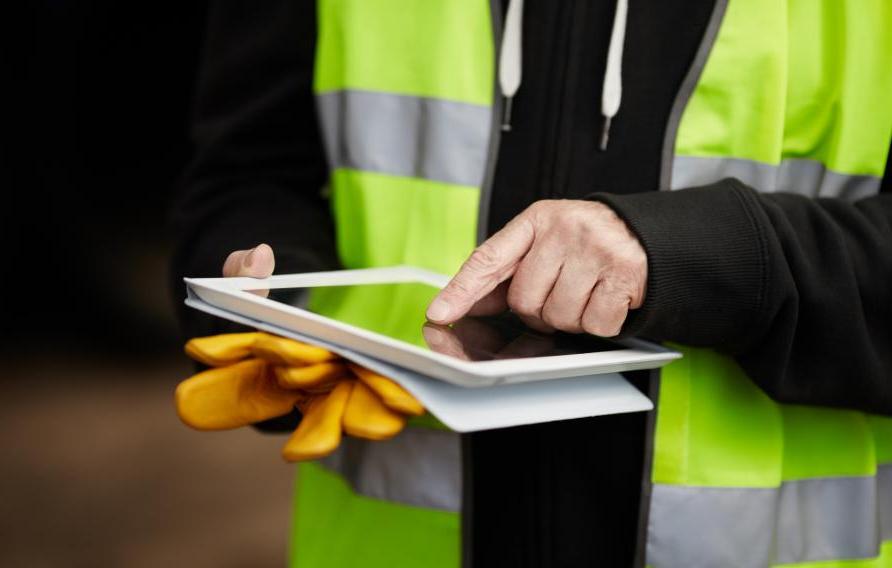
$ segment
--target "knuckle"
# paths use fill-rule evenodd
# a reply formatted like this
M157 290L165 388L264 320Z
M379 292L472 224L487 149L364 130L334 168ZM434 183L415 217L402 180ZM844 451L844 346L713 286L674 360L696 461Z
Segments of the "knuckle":
M604 334L603 337L615 337L619 335L622 327L622 322L615 322L611 325L605 326Z
M470 296L475 292L470 281L471 280L463 276L454 278L450 283L448 287L451 295L465 297Z
M522 215L531 219L537 224L542 224L551 214L555 207L557 200L538 200L529 205Z
M582 327L584 332L591 335L600 336L600 330L596 323L592 322L590 318L584 317L582 320Z
M512 296L509 292L508 302L509 308L518 315L530 317L540 317L541 307L538 302L523 298L522 295L515 294Z
M605 286L613 295L617 296L617 302L625 306L626 309L634 309L640 307L642 300L644 284L645 284L638 271L630 267L624 267L612 270L604 279Z
M536 214L540 213L544 210L548 209L548 205L550 202L550 200L537 200L528 206L526 211L532 214Z
M596 228L599 232L603 232L603 223L601 217L591 207L591 203L587 202L574 202L574 206L569 208L566 213L567 219L579 226L595 229Z
M636 278L632 270L627 267L616 267L604 276L604 283L606 288L613 292L626 294L635 289Z
M580 241L587 246L599 248L601 247L602 235L598 228L588 219L579 217L574 220L573 226L575 234Z
M598 320L584 320L582 325L584 332L601 337L613 337L619 333L615 326L609 322Z
M640 272L642 265L646 265L646 256L637 254L638 252L634 247L626 246L621 249L617 254L616 265L630 275L635 275Z
M582 327L588 333L602 337L613 337L619 335L625 320L628 308L628 298L608 297L600 300L596 306L591 306L582 317Z
M498 265L500 258L500 254L496 248L489 244L483 243L475 249L465 263L465 267L469 270L476 273L481 273L486 272Z
M575 207L571 207L564 213L564 217L569 221L578 224L588 224L588 221L592 218L591 213L587 208L576 206Z
M598 246L598 254L602 265L606 267L611 267L611 273L615 272L618 267L623 267L625 264L624 258L621 252L614 246L599 241Z
M550 311L546 309L543 309L540 319L547 325L557 330L558 326L553 317Z
M547 305L542 308L542 315L541 319L548 325L556 329L567 331L575 325L574 317L568 315L565 311Z

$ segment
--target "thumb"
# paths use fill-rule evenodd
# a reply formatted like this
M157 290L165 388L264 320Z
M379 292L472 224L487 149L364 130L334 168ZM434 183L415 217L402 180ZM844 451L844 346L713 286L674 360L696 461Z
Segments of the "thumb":
M230 254L225 261L223 267L223 277L243 276L258 278L265 278L269 276L273 273L275 266L275 260L272 248L266 244L260 244L252 249L235 251Z

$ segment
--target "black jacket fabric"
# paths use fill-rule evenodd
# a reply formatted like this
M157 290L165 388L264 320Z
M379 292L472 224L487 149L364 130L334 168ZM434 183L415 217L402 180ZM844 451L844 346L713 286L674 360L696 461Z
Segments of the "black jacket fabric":
M488 223L493 232L538 198L598 199L613 207L641 239L650 259L646 305L630 315L623 333L715 348L732 355L765 391L780 401L843 407L892 414L892 183L887 170L881 195L853 203L783 194L761 194L731 178L703 188L657 193L662 144L671 104L697 49L713 7L712 0L671 0L631 3L624 58L622 106L612 125L608 150L598 151L601 82L615 3L611 0L526 0L523 26L524 80L513 106L512 131L502 135ZM218 276L227 253L266 242L276 250L277 274L337 267L330 211L321 191L327 177L311 91L315 22L313 1L233 2L212 3L192 125L197 154L182 182L173 215L179 238L172 269L176 302L183 297L182 276ZM582 420L481 433L465 439L466 491L464 526L468 559L478 566L627 566L634 556L644 458L645 414ZM221 331L220 322L181 308L187 337ZM646 390L646 374L634 379Z

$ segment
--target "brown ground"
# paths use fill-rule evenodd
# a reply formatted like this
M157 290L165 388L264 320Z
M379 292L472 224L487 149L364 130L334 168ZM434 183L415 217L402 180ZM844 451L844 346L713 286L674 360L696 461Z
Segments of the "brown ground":
M0 380L0 535L0 566L44 567L165 566L214 567L283 566L286 556L293 468L282 462L277 452L285 439L248 430L200 434L180 425L172 409L171 396L175 384L189 372L185 359L138 365L114 365L76 358L69 361L54 355L53 360L8 364Z

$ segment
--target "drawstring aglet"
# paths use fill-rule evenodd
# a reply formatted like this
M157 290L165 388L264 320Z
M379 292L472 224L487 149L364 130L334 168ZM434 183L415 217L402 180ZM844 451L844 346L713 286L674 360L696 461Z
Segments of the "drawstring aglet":
M611 117L605 115L602 124L599 147L600 151L606 151L608 145L610 125L611 125Z
M501 130L507 132L512 130L511 122L511 118L512 106L513 97L504 97L504 108L503 112Z

